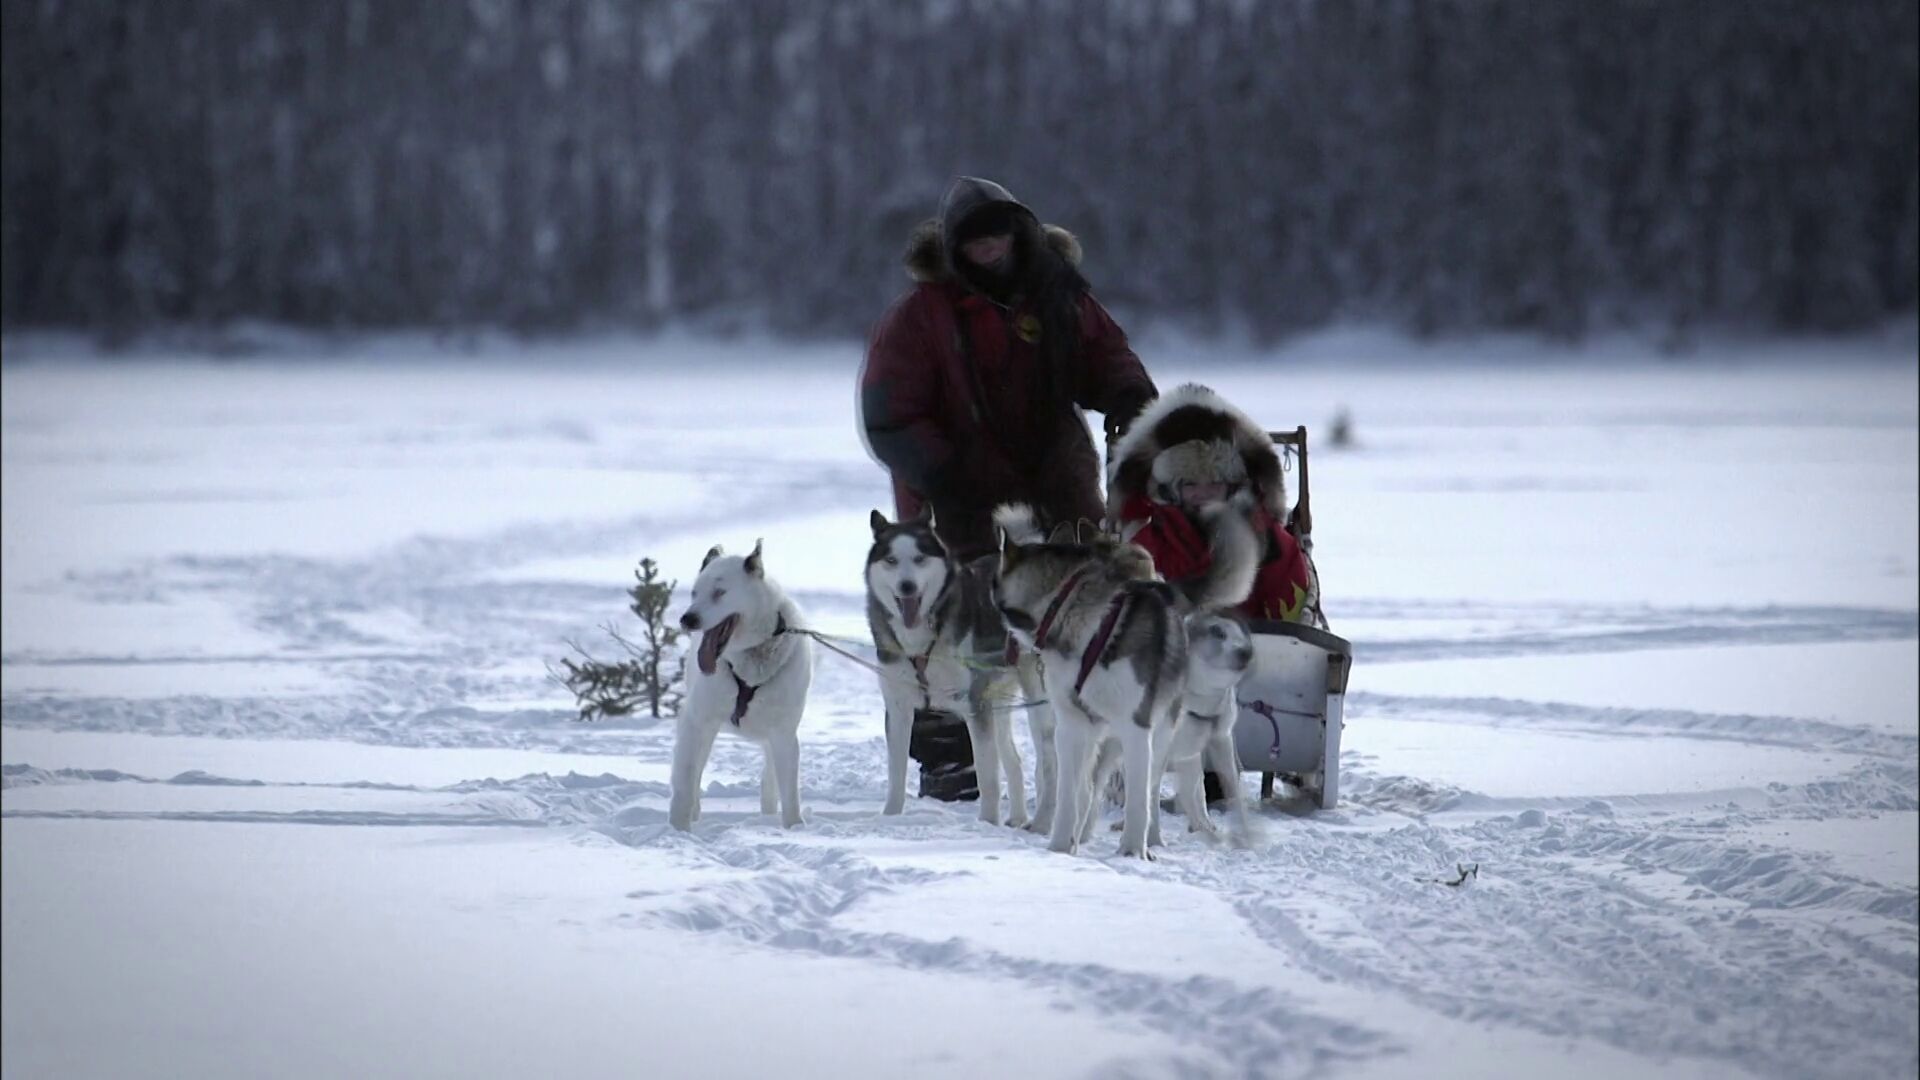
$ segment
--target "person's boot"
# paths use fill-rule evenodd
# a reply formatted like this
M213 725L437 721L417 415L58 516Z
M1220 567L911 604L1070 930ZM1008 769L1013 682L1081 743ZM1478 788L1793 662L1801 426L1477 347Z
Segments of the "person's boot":
M1219 774L1211 769L1206 769L1203 775L1205 792L1204 793L1205 802L1210 806L1224 801L1224 791Z
M964 720L949 712L923 709L916 711L910 738L909 755L921 763L919 795L945 801L976 801L979 795L970 737Z

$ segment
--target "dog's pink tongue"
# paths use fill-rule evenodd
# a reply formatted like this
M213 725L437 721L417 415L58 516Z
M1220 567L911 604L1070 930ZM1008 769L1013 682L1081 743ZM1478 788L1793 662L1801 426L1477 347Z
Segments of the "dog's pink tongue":
M904 626L909 629L915 628L918 622L922 597L917 595L910 597L901 597L898 602Z
M719 653L727 635L722 628L717 627L702 634L697 653L697 659L700 670L705 674L712 675L716 670Z

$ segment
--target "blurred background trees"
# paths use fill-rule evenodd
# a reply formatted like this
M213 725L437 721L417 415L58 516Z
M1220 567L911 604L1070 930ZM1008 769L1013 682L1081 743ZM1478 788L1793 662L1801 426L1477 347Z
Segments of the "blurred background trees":
M0 174L0 316L7 324L119 328L253 318L329 327L504 325L525 329L751 323L788 333L859 334L901 286L900 249L956 171L991 176L1083 239L1096 291L1122 312L1267 339L1341 320L1383 323L1426 334L1518 327L1570 338L1606 326L1845 330L1916 308L1918 6L1911 0L1112 0L845 0L819 3L567 0L0 0L4 127Z

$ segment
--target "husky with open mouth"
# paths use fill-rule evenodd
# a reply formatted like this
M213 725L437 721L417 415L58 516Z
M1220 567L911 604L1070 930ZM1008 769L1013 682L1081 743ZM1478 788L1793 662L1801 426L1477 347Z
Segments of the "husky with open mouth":
M876 509L869 518L873 537L865 568L868 622L878 656L888 744L888 796L882 812L896 815L904 809L909 747L916 716L947 712L966 722L979 786L979 820L1018 828L1030 824L1021 759L1012 737L1013 706L1016 691L1028 701L1029 722L1037 730L1053 726L1043 698L1039 660L1028 653L1008 663L1006 630L991 602L992 555L968 563L955 560L935 532L930 515L896 523ZM1050 820L1052 809L1051 757L1043 757L1037 768L1038 814ZM1000 808L1003 781L1009 798L1004 820Z
M812 653L797 606L765 572L761 543L757 544L749 556L727 556L717 544L707 554L693 586L690 605L679 621L684 629L699 636L694 667L688 674L688 695L678 720L672 765L669 819L671 826L686 831L699 816L702 777L716 736L724 730L761 745L765 751L760 806L764 814L780 813L785 827L801 824L797 733L812 678Z

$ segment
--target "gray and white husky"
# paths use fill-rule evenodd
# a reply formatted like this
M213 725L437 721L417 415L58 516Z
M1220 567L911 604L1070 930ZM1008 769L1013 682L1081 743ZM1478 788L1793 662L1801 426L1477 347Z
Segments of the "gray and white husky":
M1199 610L1185 619L1189 645L1187 680L1179 717L1174 725L1156 729L1154 749L1155 775L1147 846L1162 846L1159 791L1161 777L1168 768L1176 774L1175 803L1189 823L1189 830L1219 840L1220 831L1207 814L1204 773L1211 770L1219 777L1233 822L1231 837L1235 844L1247 847L1254 839L1253 821L1248 815L1232 733L1238 710L1237 688L1251 669L1254 653L1251 629L1237 614ZM1095 792L1105 792L1109 803L1120 803L1124 797L1124 785L1118 782L1116 770L1120 755L1118 740L1110 737L1101 744L1093 771ZM1089 814L1080 838L1083 843L1089 840L1096 815Z
M943 710L964 719L970 736L980 792L979 818L1000 825L1002 780L1010 797L1004 823L1017 828L1029 825L1022 763L1013 739L1009 707L1017 690L1025 697L1040 759L1036 766L1037 814L1042 822L1050 822L1054 809L1051 748L1052 715L1044 705L1039 660L1030 653L1008 663L1006 630L990 599L994 556L964 562L954 559L936 534L930 514L913 521L892 522L876 509L869 518L874 539L865 566L868 621L879 660L888 749L888 796L882 812L897 815L904 807L909 745L916 711Z
M1251 630L1242 619L1226 613L1200 612L1188 618L1189 658L1181 715L1161 758L1164 767L1174 770L1176 804L1189 823L1189 829L1217 838L1220 830L1208 819L1204 789L1204 772L1211 769L1219 778L1231 816L1234 840L1244 844L1252 838L1252 823L1248 816L1232 730L1238 711L1237 687L1250 671L1254 654Z
M1181 586L1137 579L1109 546L1087 541L1022 543L1004 530L992 595L1012 635L1042 658L1047 696L1055 715L1057 809L1050 832L1050 850L1072 853L1091 829L1096 759L1107 739L1117 739L1126 792L1120 854L1148 858L1151 809L1164 760L1156 763L1155 746L1168 747L1179 722L1188 686L1190 616L1230 604L1250 591L1258 560L1258 540L1241 512L1223 503L1202 515L1213 555L1207 574Z
M747 557L727 556L717 544L706 555L680 625L701 635L684 705L678 720L672 762L669 823L684 831L699 817L701 781L716 735L724 729L763 746L765 753L761 787L762 813L779 812L786 827L800 824L797 732L812 678L812 651L797 606L765 572L760 542Z

